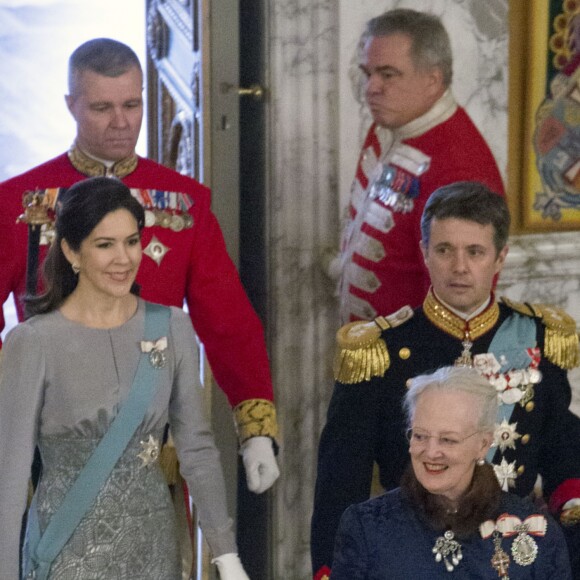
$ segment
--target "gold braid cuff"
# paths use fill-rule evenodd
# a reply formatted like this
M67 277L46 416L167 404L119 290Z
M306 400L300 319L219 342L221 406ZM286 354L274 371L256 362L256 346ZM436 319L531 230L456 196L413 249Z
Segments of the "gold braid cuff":
M337 351L334 362L334 376L336 380L344 384L357 384L375 377L383 377L390 365L390 358L386 344L381 337L382 331L399 325L410 319L413 315L413 311L408 305L393 314L386 317L379 317L372 321L357 321L349 323L340 328L337 334Z
M233 409L235 426L240 445L250 438L257 436L262 436L269 437L275 440L278 434L278 427L275 406L271 401L263 399L250 399L242 402Z
M504 302L519 313L541 319L545 327L545 335L544 354L547 359L556 365L567 370L577 367L580 363L579 342L575 320L562 309L554 306L543 304L524 304L513 302L503 298Z
M567 526L571 525L580 524L580 506L575 506L571 508L563 511L560 516L560 521L563 525L567 525Z

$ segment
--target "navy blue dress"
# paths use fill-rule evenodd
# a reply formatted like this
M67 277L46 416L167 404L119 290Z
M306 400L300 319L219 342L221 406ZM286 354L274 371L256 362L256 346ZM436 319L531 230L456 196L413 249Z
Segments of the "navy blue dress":
M342 517L336 541L330 580L498 580L498 574L491 564L494 548L492 538L483 539L479 533L460 541L463 558L451 574L447 571L443 562L436 562L432 549L441 533L434 530L421 520L398 488L379 497L349 507ZM538 548L537 557L532 564L525 566L518 565L510 554L514 537L502 539L501 547L510 557L509 580L571 580L572 576L566 543L560 528L551 517L547 516L548 522L545 537L533 536ZM530 501L504 492L498 514L508 513L523 519L538 512Z

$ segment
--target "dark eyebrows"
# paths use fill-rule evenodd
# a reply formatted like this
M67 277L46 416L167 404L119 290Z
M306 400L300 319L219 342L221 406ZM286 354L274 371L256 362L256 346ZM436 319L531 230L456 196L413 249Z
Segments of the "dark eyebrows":
M96 238L92 241L95 243L108 242L112 242L116 241L116 237L110 237L102 236L97 238ZM138 230L133 233L125 237L124 240L129 240L133 238L140 237L140 233L139 230Z

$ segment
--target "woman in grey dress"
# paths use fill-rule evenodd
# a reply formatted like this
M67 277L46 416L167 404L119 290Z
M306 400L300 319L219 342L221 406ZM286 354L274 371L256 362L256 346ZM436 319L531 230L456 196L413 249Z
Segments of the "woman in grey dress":
M155 391L143 419L94 500L51 565L48 577L61 580L114 579L181 580L181 561L171 498L157 459L164 426L169 423L183 475L200 516L201 526L223 580L248 580L238 557L232 522L227 513L224 482L218 452L204 414L194 333L188 315L172 306L167 334L154 344L144 340L146 302L138 298L134 282L141 259L140 231L144 226L144 210L120 181L108 178L91 178L73 185L58 201L55 239L44 266L45 293L27 301L29 319L12 330L5 340L0 380L0 573L1 580L17 580L19 567L19 535L27 498L27 486L35 445L40 449L43 469L35 500L40 535L128 398L142 351L154 350L164 361L156 367Z

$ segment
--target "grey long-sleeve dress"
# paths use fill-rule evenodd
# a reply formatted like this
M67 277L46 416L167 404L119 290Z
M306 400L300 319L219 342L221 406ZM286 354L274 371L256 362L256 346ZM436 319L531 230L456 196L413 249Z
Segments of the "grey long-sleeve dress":
M122 326L110 329L94 329L69 321L57 311L34 317L13 329L6 338L0 372L0 580L15 580L18 575L18 552L21 518L26 508L27 484L35 445L39 446L43 461L43 473L38 490L38 513L41 532L126 399L136 372L144 328L145 303L140 300L136 314ZM111 580L132 578L166 580L181 578L179 551L170 496L158 463L147 466L139 456L150 436L160 440L165 424L169 422L180 462L180 468L198 510L203 531L214 556L237 551L231 521L227 514L224 482L218 452L203 411L195 338L189 317L181 309L171 308L166 367L159 371L156 395L144 419L91 508L51 567L51 576L60 580L101 579Z

